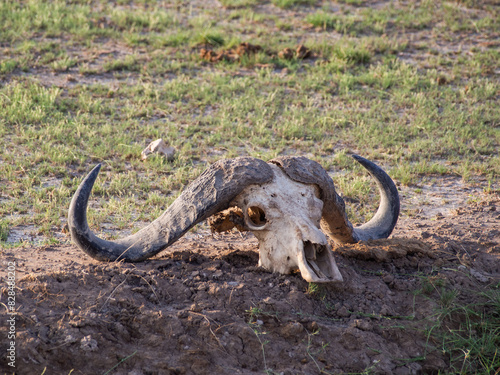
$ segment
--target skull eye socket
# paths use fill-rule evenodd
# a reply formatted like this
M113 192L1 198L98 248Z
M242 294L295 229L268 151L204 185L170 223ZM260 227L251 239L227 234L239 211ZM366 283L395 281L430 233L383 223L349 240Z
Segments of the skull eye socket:
M266 216L264 211L259 207L255 206L250 206L252 207L248 207L247 211L248 217L252 225L259 227L264 226L267 222Z

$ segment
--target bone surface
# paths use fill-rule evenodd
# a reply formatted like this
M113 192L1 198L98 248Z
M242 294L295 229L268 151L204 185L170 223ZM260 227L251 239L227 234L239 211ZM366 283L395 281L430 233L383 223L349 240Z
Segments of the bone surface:
M320 230L320 223L322 216L323 202L319 197L320 193L318 187L314 185L301 183L291 180L278 166L270 164L274 174L273 181L265 184L248 186L232 203L242 210L246 225L259 240L259 266L274 272L287 274L294 270L299 269L303 278L309 282L319 282L342 281L342 277L338 269L326 237Z

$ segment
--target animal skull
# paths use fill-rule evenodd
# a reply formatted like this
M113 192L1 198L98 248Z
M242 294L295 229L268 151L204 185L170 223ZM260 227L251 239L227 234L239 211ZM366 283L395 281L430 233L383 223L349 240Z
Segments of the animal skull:
M335 263L327 238L342 243L388 237L396 224L399 213L399 196L393 181L381 168L365 159L353 154L354 159L361 163L376 180L381 197L381 203L374 217L364 225L354 228L347 218L343 200L336 192L332 180L318 163L302 157L279 157L267 163L256 158L241 158L221 160L208 168L194 181L186 187L182 193L163 214L149 225L132 235L115 241L106 241L96 236L88 227L86 212L89 196L101 165L96 166L82 182L73 197L68 214L68 224L72 238L77 246L95 259L106 261L122 260L133 262L142 261L158 253L173 243L196 224L233 206L238 206L244 216L242 221L234 225L253 232L259 241L259 265L274 272L287 273L298 268L303 278L310 282L342 281L342 277Z
M243 213L245 226L256 236L259 242L259 266L274 272L287 274L294 270L299 269L303 278L309 282L319 282L342 281L342 277L338 269L326 237L320 229L323 205L318 187L314 185L308 185L291 180L278 166L270 164L275 176L271 182L261 185L252 185L246 188L236 198L233 203L239 207Z

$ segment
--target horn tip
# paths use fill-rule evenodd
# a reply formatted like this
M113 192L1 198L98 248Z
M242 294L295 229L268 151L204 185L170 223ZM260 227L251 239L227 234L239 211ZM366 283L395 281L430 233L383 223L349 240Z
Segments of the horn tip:
M379 167L374 163L367 159L356 154L350 154L350 156L368 170L373 172L379 169Z
M99 162L91 171L88 175L88 177L87 178L93 181L95 181L100 170L102 166L101 162L100 164Z
M368 161L368 160L356 154L349 154L352 158L359 162L363 162Z

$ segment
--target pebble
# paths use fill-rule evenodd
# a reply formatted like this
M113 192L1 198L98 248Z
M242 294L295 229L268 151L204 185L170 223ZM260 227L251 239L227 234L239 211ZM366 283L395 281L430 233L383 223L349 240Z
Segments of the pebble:
M391 274L385 274L382 278L382 279L386 284L390 284L393 280L394 282L394 276Z
M337 315L340 317L346 317L350 316L350 314L346 307L344 306L343 306L337 311Z

